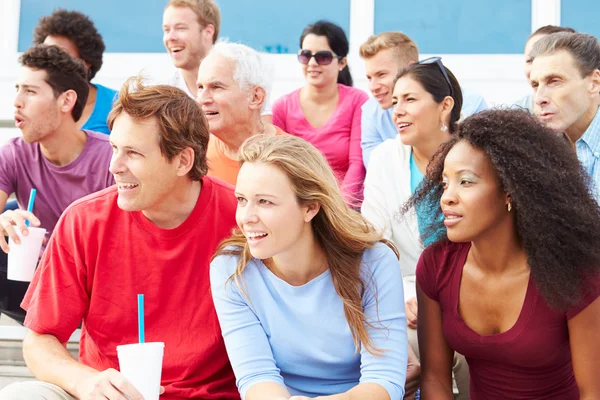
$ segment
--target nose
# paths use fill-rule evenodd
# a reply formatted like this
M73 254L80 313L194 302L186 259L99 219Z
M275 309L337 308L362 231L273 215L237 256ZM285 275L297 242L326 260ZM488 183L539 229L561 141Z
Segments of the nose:
M549 97L548 97L546 89L542 86L540 86L535 89L534 96L534 103L539 106L542 107L548 105L549 101Z
M255 208L252 204L248 203L243 206L238 205L237 212L237 218L239 222L244 225L252 224L258 222L258 217Z
M406 112L401 101L399 101L394 105L393 110L393 115L395 119L406 114Z
M117 175L123 173L125 169L125 165L122 160L122 156L116 151L114 151L110 161L109 170L113 175Z
M316 59L313 54L309 60L308 65L315 66L319 65L316 60Z
M22 94L18 91L15 96L14 100L14 104L13 102L15 108L19 109L23 108L23 101Z
M373 93L378 88L379 84L379 83L376 78L372 78L369 82L369 90Z
M457 203L457 200L455 191L454 186L449 183L448 183L440 199L441 206L442 205L452 205Z
M196 98L196 102L200 105L206 105L212 103L212 96L211 96L209 91L204 89L205 88L199 88L197 89Z
M169 30L164 32L164 37L165 41L169 41L176 40L178 36L177 35L176 29L171 29Z

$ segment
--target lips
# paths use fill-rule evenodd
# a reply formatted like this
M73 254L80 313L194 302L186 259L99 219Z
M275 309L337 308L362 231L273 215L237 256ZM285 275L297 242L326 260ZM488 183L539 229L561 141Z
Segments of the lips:
M374 94L374 97L379 101L381 101L386 98L386 97L388 93L383 93L379 94Z
M117 182L117 187L119 192L129 192L139 187L139 184L134 183L130 182Z
M268 233L260 231L245 231L245 235L250 246L253 246L257 244L263 240L268 236Z
M21 129L24 124L25 120L22 116L18 115L16 115L14 116L15 124L16 128L17 128Z
M211 110L203 110L207 118L213 117L219 115L219 112Z
M555 113L549 112L543 112L539 114L538 113L538 117L543 120L545 120L553 118L555 115Z
M412 126L412 123L406 122L398 122L400 123L396 123L396 126L399 133L400 133L407 129L408 127Z
M442 211L445 218L444 221L444 225L447 227L451 227L459 223L463 218L463 216L457 212L453 210L449 209L446 209Z

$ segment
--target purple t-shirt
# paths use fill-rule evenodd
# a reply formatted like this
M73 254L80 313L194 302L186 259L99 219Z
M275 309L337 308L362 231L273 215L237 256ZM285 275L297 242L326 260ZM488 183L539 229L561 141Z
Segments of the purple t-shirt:
M37 193L33 212L41 222L41 227L46 229L48 239L63 211L74 201L89 194L101 190L114 184L114 177L109 171L109 166L112 155L112 149L109 143L109 136L96 132L84 130L87 135L87 142L81 154L73 161L67 165L60 167L53 164L44 157L38 143L27 143L20 137L12 139L0 149L0 190L8 194L15 193L20 209L26 209L31 189L36 187Z

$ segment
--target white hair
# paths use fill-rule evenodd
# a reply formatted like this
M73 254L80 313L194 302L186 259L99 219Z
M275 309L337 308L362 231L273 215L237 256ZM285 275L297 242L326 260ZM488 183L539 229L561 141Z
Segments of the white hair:
M235 62L234 74L233 78L239 85L241 89L246 91L258 86L264 89L266 93L266 97L261 109L264 109L268 102L270 95L272 84L272 75L270 66L265 63L263 58L260 53L248 46L238 43L233 43L223 40L219 40L210 50L209 54L217 54Z

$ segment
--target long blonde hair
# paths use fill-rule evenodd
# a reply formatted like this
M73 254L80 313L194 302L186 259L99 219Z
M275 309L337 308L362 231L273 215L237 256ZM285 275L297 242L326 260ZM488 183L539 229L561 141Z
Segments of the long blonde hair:
M247 139L240 148L239 157L241 163L252 162L269 164L277 167L285 173L290 180L299 204L305 206L316 203L321 207L311 222L316 240L325 253L336 292L343 301L345 315L349 325L357 354L362 344L372 354L382 353L373 344L368 334L367 326L374 327L373 322L367 320L362 307L362 300L366 286L361 276L361 264L364 251L382 240L382 235L359 213L349 208L345 203L333 172L323 155L309 143L299 138L291 136L282 136L266 137L260 135ZM252 257L246 238L238 227L233 232L231 237L221 242L213 258L219 255L232 255L238 257L236 271L228 281L235 281L240 288L240 279L245 268Z

